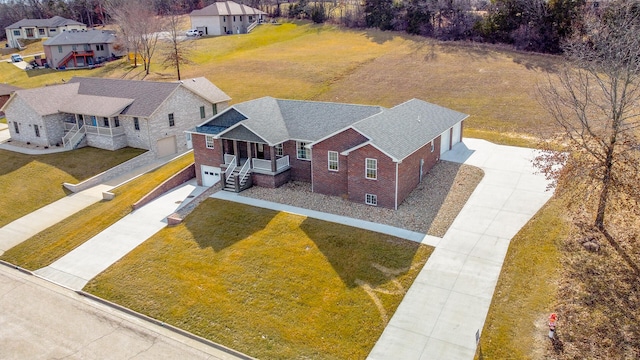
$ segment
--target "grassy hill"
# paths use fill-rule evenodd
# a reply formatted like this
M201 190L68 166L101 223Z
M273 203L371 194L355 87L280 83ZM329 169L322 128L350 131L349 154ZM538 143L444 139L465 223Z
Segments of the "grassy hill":
M329 25L315 25L304 23L287 23L280 25L261 25L250 34L244 35L201 38L187 41L192 63L182 68L183 78L205 76L232 97L234 103L263 96L393 106L413 98L418 98L452 108L472 115L466 124L467 135L487 138L498 142L520 145L532 145L531 138L551 130L544 111L536 99L536 83L543 81L557 63L553 57L514 52L495 47L455 43L443 43L403 34L372 30L362 31L343 30ZM98 69L57 71L50 70L21 71L10 64L0 63L0 81L27 88L57 83L75 76L93 76L134 79L144 78L143 67L133 68L124 59ZM176 81L175 69L161 67L161 48L153 58L149 80Z

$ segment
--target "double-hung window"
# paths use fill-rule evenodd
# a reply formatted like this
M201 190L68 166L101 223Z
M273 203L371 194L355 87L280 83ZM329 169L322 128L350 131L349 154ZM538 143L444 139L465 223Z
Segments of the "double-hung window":
M205 112L205 106L200 106L200 115L201 119L204 119L206 115Z
M138 117L134 117L133 119L134 123L134 129L136 130L140 130L139 118Z
M368 179L377 179L377 159L366 158L365 161L365 177Z
M171 127L175 126L174 114L173 113L169 113L171 114L168 114L169 126Z
M211 136L207 135L205 139L206 139L206 148L211 149L215 148L214 147L214 140L215 140L213 136Z
M280 157L284 156L283 145L282 143L275 145L275 155Z
M213 104L212 105L212 109L213 115L216 115L218 112L217 108L217 104L215 103Z
M306 160L311 160L311 149L310 149L305 146L309 143L305 142L296 142L297 152L297 159Z
M336 151L328 151L328 170L331 171L338 171L339 169L338 152Z

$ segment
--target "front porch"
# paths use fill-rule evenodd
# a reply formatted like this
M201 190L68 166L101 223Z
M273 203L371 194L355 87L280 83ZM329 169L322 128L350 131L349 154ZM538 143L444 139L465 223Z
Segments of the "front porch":
M277 187L290 180L288 171L290 168L289 156L282 154L280 146L280 152L277 146L272 146L262 143L228 139L221 139L223 148L222 178L225 190L239 192L255 184L259 186L270 187Z
M99 117L91 115L74 114L72 121L64 121L64 131L63 144L66 148L73 149L81 147L84 141L86 145L109 150L116 150L126 146L125 128L121 126L118 116L110 117Z

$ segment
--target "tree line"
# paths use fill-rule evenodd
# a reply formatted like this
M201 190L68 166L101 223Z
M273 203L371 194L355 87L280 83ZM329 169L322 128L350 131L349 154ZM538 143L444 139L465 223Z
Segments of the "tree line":
M237 2L261 9L273 17L285 17L312 20L317 23L330 22L349 27L362 28L368 27L405 32L445 40L466 40L509 44L520 50L554 53L561 53L561 43L571 36L573 29L580 26L583 10L599 5L596 1L578 0L316 0L235 0ZM5 27L24 18L47 18L57 15L76 20L91 26L112 23L115 15L109 8L113 0L0 0L0 27ZM184 14L211 4L215 0L133 0L144 4L155 15Z

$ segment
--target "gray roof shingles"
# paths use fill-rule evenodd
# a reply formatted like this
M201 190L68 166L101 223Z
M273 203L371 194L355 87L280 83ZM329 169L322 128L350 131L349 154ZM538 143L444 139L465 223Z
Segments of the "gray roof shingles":
M354 124L353 128L369 138L374 145L397 160L402 160L438 136L443 132L468 117L468 115L437 105L417 99L413 99L396 106L381 113L362 120Z
M20 90L21 88L14 86L0 83L0 96L6 95L10 95L12 93L17 90Z
M223 1L221 2L215 2L208 6L198 10L195 10L190 13L190 16L218 16L241 15L251 15L266 14L266 13L258 9L253 8L242 4L239 4L233 1Z
M23 19L6 27L8 29L18 29L22 27L37 27L41 28L48 27L58 27L68 25L86 25L77 21L65 18L59 16L55 16L48 19Z
M91 29L93 30L73 31L65 31L45 41L42 45L49 46L65 45L84 44L102 44L115 42L117 36L112 32L103 30L99 30Z
M370 143L389 155L396 161L402 160L437 137L443 132L468 117L468 115L417 99L413 99L389 109L376 106L275 99L270 97L264 97L235 105L227 111L237 111L248 118L238 117L233 125L226 130L216 129L220 136L225 137L240 126L244 126L268 144L273 145L289 140L294 140L315 142L342 130L351 127L370 139ZM217 116L202 124L198 129L204 130L209 125L217 125ZM225 117L223 112L220 116Z

